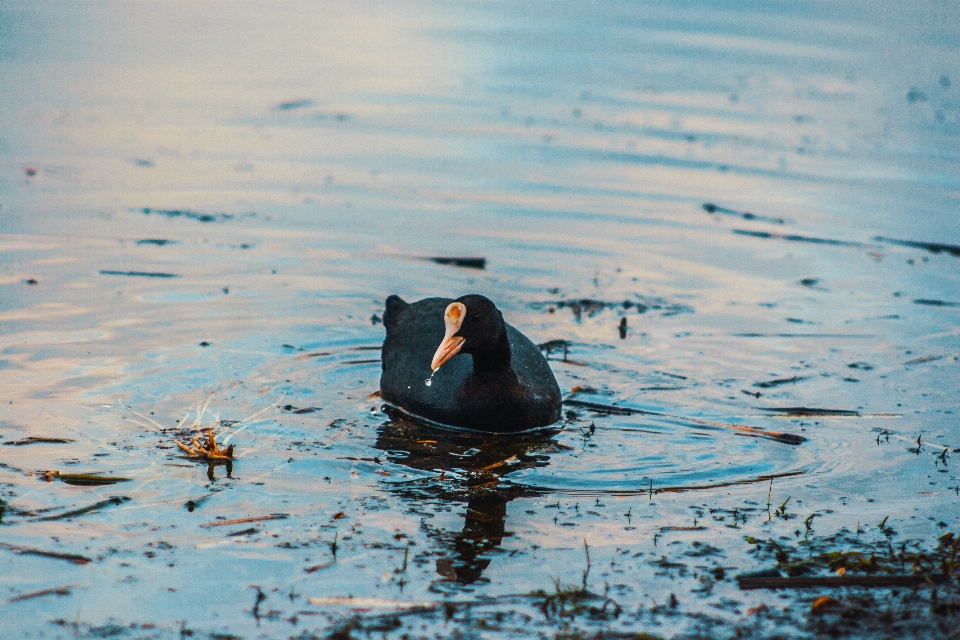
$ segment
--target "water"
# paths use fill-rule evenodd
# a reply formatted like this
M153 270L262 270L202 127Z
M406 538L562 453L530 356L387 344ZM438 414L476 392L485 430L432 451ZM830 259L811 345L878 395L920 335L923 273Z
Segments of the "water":
M627 612L614 621L574 615L574 628L640 630L667 636L702 628L728 635L760 604L799 616L786 625L801 634L812 593L740 591L731 575L770 566L751 554L743 536L794 540L846 530L883 538L882 519L903 539L928 539L958 527L955 455L960 262L950 248L893 242L959 244L960 62L956 7L937 4L737 5L418 3L415 8L374 5L11 2L0 12L0 264L0 435L7 444L37 436L71 441L0 447L4 507L0 581L3 626L22 637L178 637L182 629L254 638L328 632L360 608L368 617L408 602L469 601L507 618L498 632L461 623L471 634L556 632L560 623L517 595L580 582L590 551L589 589L607 593ZM617 415L570 403L563 432L519 442L432 432L382 414L377 397L383 302L392 292L407 298L485 294L534 342L568 341L548 355L562 390L575 401L635 409ZM221 443L236 445L235 462L210 468L179 455L180 423L216 428ZM402 633L449 635L445 615L406 617ZM129 478L113 485L72 485L42 475L51 470ZM463 268L426 259L437 256L483 256L485 269ZM113 498L126 498L73 518L43 520ZM741 427L804 437L794 445ZM82 556L88 563L21 552L25 549ZM680 602L674 616L659 610L673 592ZM841 414L798 415L796 408L842 410ZM368 598L363 607L315 598ZM60 586L66 592L8 601Z

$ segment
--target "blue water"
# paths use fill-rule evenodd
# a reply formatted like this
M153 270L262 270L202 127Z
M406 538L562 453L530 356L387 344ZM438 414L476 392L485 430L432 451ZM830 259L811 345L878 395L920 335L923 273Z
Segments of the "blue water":
M626 547L657 558L695 539L725 549L727 565L753 569L741 539L793 536L798 522L767 517L767 503L788 502L801 520L814 513L821 533L888 520L902 535L931 536L956 525L956 407L960 262L951 248L892 242L959 244L960 58L957 8L941 4L681 3L331 5L307 3L7 2L0 12L0 231L0 437L8 442L39 435L74 441L0 448L3 495L0 618L23 637L95 636L115 624L131 637L177 637L183 621L198 632L270 638L330 629L356 606L310 604L310 596L425 601L519 594L581 579L584 540L605 563ZM533 341L568 340L568 354L549 356L562 390L576 399L660 414L607 415L574 405L560 434L521 444L438 434L389 421L377 399L383 299L393 292L408 298L485 294ZM592 580L616 585L616 600L635 609L676 590L693 610L733 625L726 598L744 610L763 599L728 582L697 596L694 577L663 577L641 556L626 573L595 567ZM175 444L184 417L237 446L231 474L180 457ZM114 473L132 481L95 488L40 480L45 471ZM41 520L113 496L132 500L67 520ZM436 264L429 256L483 256L483 271ZM16 552L23 548L84 555L89 565ZM806 438L799 446L744 433L742 426ZM795 407L846 410L857 415L770 415ZM707 514L749 514L735 530ZM71 594L6 600L64 585ZM287 516L221 527L204 525L272 514ZM256 585L268 595L259 619L252 614ZM682 616L657 632L667 636L688 629Z

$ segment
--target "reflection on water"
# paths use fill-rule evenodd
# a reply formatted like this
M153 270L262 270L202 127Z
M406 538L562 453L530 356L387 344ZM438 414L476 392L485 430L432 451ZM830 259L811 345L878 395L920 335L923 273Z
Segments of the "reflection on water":
M499 548L506 530L507 504L516 498L540 496L541 491L510 482L508 475L520 469L549 466L550 455L564 448L555 440L545 436L505 440L491 435L482 436L425 427L394 413L393 419L382 426L377 433L376 447L386 452L390 461L417 469L441 473L440 477L388 484L389 491L405 500L413 502L428 500L449 503L466 503L462 530L452 536L438 536L454 557L452 561L444 557L437 561L437 573L444 578L463 584L471 584L479 579L491 561L487 554Z
M744 539L798 542L845 529L866 536L939 536L956 526L958 344L960 119L957 3L599 3L358 5L287 0L275 3L61 2L0 2L0 424L0 452L0 595L19 636L106 635L143 624L161 635L303 636L329 633L354 608L317 609L305 598L320 595L371 602L500 596L560 587L580 575L589 546L595 592L607 586L624 611L654 610L675 593L679 608L624 628L669 636L715 620L718 638L731 635L769 597L741 592L723 571L764 568ZM506 442L442 433L383 418L376 398L384 298L466 295L485 294L545 352L568 401L565 429L544 439ZM204 423L237 447L233 469L183 463L173 442L186 413L212 397ZM107 485L39 481L56 473L69 478L125 478L122 501ZM562 631L533 609L525 625L551 637ZM791 611L810 611L799 594L785 601ZM426 632L450 635L441 618Z
M553 433L506 440L489 434L473 434L427 426L412 419L387 405L382 408L392 418L377 430L376 447L385 452L390 462L440 475L403 482L385 483L389 491L409 502L466 503L462 530L454 534L437 535L436 539L448 547L454 558L442 558L437 561L437 571L443 578L469 585L479 578L490 563L489 554L500 547L506 530L507 504L518 498L560 498L572 496L636 495L653 497L660 494L696 492L761 483L804 474L804 470L788 470L745 477L746 467L736 466L716 472L712 483L702 482L709 475L703 471L698 474L699 482L676 484L685 474L667 473L654 485L653 479L621 483L622 489L604 488L604 478L620 476L628 470L626 463L606 456L604 468L592 470L577 466L578 477L568 480L571 484L563 486L563 470L550 469L551 455L575 453L576 447L560 443ZM579 438L581 446L586 447L597 432L592 421L588 428L567 424L568 432ZM522 479L550 478L560 489L524 484ZM534 469L540 472L534 475L522 473ZM655 435L658 431L640 430ZM697 457L706 462L703 452ZM637 450L630 454L636 459Z

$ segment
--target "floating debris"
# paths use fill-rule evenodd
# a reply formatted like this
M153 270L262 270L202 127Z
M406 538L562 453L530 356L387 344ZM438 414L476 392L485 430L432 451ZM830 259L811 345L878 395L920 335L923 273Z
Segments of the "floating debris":
M809 376L799 377L794 375L792 378L786 378L776 379L768 381L755 383L753 386L759 388L773 388L787 384L791 384L809 379Z
M141 208L141 212L146 215L154 214L171 218L181 217L195 220L206 223L215 222L221 222L234 219L236 216L224 213L204 213L193 211L188 209L182 210L172 209L168 210L164 209Z
M81 555L50 551L5 543L0 541L0 548L6 549L22 555L33 555L57 559L66 560L74 564L81 565L91 564L92 559Z
M379 364L381 361L380 357L375 359L362 359L344 360L335 364L336 367L345 366L360 365L375 364Z
M177 241L173 240L163 239L142 239L137 241L136 245L147 245L164 246L168 244L177 244Z
M938 584L950 580L950 576L943 574L913 574L909 575L843 575L808 577L786 577L740 576L736 578L740 589L744 590L757 589L791 589L857 587L910 587L919 586L930 583Z
M427 260L444 265L450 265L465 268L484 270L486 265L486 258L482 257L428 257Z
M330 118L337 122L346 122L351 120L353 116L348 113L340 112L335 114L323 113L319 113L314 116L317 120L325 120ZM328 184L332 182L332 177L328 176L327 179Z
M248 523L285 519L289 517L288 514L278 513L261 516L242 518L230 520L209 522L201 525L203 527L210 527L229 526Z
M521 464L521 460L518 459L516 455L512 455L507 458L492 464L473 471L474 474L480 474L490 472L495 469L503 467L512 467Z
M914 248L923 249L932 253L937 254L945 252L955 256L960 257L960 246L948 244L928 242L901 240L878 236L873 239L878 242L884 242Z
M44 443L55 444L63 444L76 442L72 439L47 437L46 437L31 436L23 439L3 443L6 446L21 446Z
M188 457L195 458L206 461L212 461L221 460L225 461L234 459L234 445L231 445L224 450L220 449L215 439L213 432L209 431L206 443L201 443L199 438L194 437L188 446L178 441L177 446L186 453Z
M937 299L914 299L913 302L915 304L928 306L947 307L960 307L960 302L946 301L941 300Z
M757 410L769 412L774 416L783 417L823 417L838 416L861 417L860 412L853 410L825 409L821 408L795 407L787 407L783 408L771 407L761 407Z
M308 602L312 605L317 606L344 606L360 608L385 607L400 609L423 608L437 608L442 604L440 603L421 601L402 601L373 598L357 598L346 596L328 596L326 597L312 597L308 598Z
M307 414L322 410L322 407L305 407L301 408L289 404L285 405L281 408L283 411L295 414Z
M188 500L184 505L188 512L192 512L202 505L211 498L214 494L211 493L194 499Z
M639 300L608 301L585 298L580 299L551 301L533 303L529 306L535 309L546 309L548 313L553 313L558 309L569 308L578 322L584 316L592 318L602 311L613 309L620 310L629 310L636 309L637 313L642 314L650 310L661 310L664 317L693 312L693 308L687 305L672 303L663 298L638 296Z
M100 486L118 484L116 483L132 481L130 478L95 474L96 473L84 474L63 474L56 470L43 472L42 477L45 481L50 482L55 479L70 485L79 486Z
M928 97L926 93L913 85L910 89L906 95L906 99L909 103L913 104L919 102L923 103L928 101Z
M787 221L783 218L777 218L759 215L747 212L739 211L719 206L710 202L702 204L702 208L709 214L718 213L726 215L741 217L746 220L765 222L782 225Z
M837 609L842 607L842 603L838 600L829 596L821 596L814 601L811 605L811 613L820 613L830 609Z
M889 539L896 533L886 525L887 517L877 525L884 537L872 543L866 543L859 538L862 531L858 525L855 539L845 530L823 539L797 541L795 549L784 538L763 540L747 536L746 541L755 546L755 551L760 557L768 556L777 563L777 568L736 576L740 589L790 589L856 587L874 588L931 586L952 580L960 563L960 540L950 531L939 537L937 548L930 550L917 549L908 551L906 542L895 548ZM838 542L849 544L855 550L843 551L836 546ZM819 571L828 571L829 575L808 575ZM781 515L783 505L776 511Z
M25 594L8 599L7 602L10 603L32 599L48 595L56 595L63 596L71 594L71 589L75 588L77 585L73 584L50 588L30 593Z
M650 414L653 412L647 412L642 410L603 404L592 402L567 399L562 403L567 405L589 409L597 413L612 415L619 415L628 416L636 414Z
M289 111L314 106L315 102L310 99L301 99L284 102L276 105L275 109L279 111Z
M758 338L831 338L858 339L865 339L874 338L875 336L871 334L851 334L829 333L736 333L730 335L733 337Z
M52 516L37 518L41 521L51 521L67 519L82 515L99 511L110 506L115 506L131 500L131 498L126 496L114 496L89 506Z
M541 351L545 351L545 355L549 360L549 357L553 351L563 350L563 361L567 360L569 348L572 344L570 341L562 339L554 339L538 345L537 346Z
M768 232L734 229L733 234L741 235L767 239L779 239L787 241L809 243L834 246L861 247L869 247L864 243L852 241L845 241L792 234L784 234Z
M176 274L161 272L122 271L110 270L101 270L98 272L102 275L111 275L137 277L166 278L177 278L181 276Z

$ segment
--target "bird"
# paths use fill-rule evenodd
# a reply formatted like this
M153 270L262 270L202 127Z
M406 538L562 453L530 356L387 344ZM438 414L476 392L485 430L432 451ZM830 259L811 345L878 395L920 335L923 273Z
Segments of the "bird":
M410 303L393 294L386 299L383 321L386 333L382 349L381 399L405 412L444 426L489 433L516 433L543 429L560 421L562 397L557 381L546 359L534 343L504 320L501 312L491 300L476 293L455 299L433 297Z

